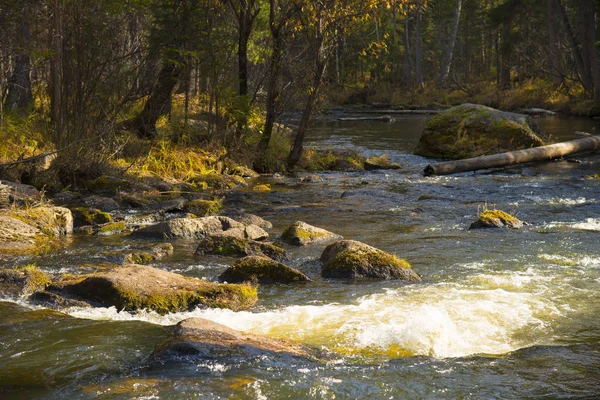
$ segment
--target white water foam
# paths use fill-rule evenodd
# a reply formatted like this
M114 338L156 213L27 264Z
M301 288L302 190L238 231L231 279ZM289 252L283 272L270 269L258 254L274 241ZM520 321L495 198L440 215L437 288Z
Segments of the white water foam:
M600 231L600 218L588 218L584 221L580 222L551 222L542 226L547 229L562 228L579 230L590 231Z
M510 288L526 285L533 277L508 275L499 277L474 279L469 285L450 284L416 285L360 298L353 304L338 304L289 306L282 309L262 312L235 312L230 310L210 309L161 316L153 312L142 311L137 313L119 312L113 308L75 308L66 311L71 315L78 318L121 320L140 320L163 325L171 325L190 317L202 317L228 326L234 329L275 337L291 339L311 345L324 346L334 351L349 354L378 354L394 357L405 355L428 355L438 357L455 357L481 353L500 354L533 344L549 335L549 321L560 313L546 300L527 290L515 291Z

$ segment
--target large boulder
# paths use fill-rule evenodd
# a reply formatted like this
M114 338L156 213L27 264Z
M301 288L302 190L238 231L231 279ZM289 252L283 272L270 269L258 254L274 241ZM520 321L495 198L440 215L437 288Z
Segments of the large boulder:
M33 186L4 180L0 180L0 207L17 203L22 204L39 202L42 198L42 194Z
M213 235L203 239L199 244L196 251L196 255L217 255L231 257L242 257L254 255L266 256L279 261L283 261L288 259L287 253L284 249L277 246L272 243L266 242L261 242L250 239L242 238L238 238L231 236Z
M70 210L63 207L43 206L38 207L0 211L0 215L3 215L18 219L38 229L45 235L54 236L67 235L73 233L73 216Z
M300 221L298 221L286 228L286 229L282 234L283 241L291 245L298 246L304 246L310 244L324 243L329 241L342 239L342 236L333 233L321 228L315 227Z
M524 224L522 221L510 214L500 210L490 209L486 209L479 214L478 220L472 223L469 229L501 228L521 229Z
M41 234L38 228L33 227L18 219L7 216L0 215L0 254L8 255L9 254L24 254L36 251L36 240Z
M497 110L486 106L471 104L464 104L444 111L432 118L426 126L422 134L414 153L421 156L430 157L456 159L470 158L479 156L523 149L544 145L544 141L540 138L537 126L529 116Z
M252 360L263 359L266 355L269 359L276 358L298 358L312 360L317 360L317 352L309 348L280 339L274 339L238 331L217 323L201 318L188 318L175 325L173 337L162 344L154 353L152 359L159 364L178 362L185 362L196 363L200 361L215 360L222 362L242 362L247 363Z
M253 282L264 283L281 283L286 284L290 283L312 281L309 277L297 270L264 256L249 256L236 261L233 265L226 270L219 276L219 280L231 283Z
M244 231L246 226L227 217L217 216L210 216L201 218L177 218L141 228L133 233L134 236L150 237L157 238L173 238L196 239L202 239L208 236L216 234L220 234L233 229L237 235Z
M253 305L257 299L256 288L246 285L220 284L187 277L152 267L133 264L115 268L106 272L67 277L52 285L50 290L59 293L76 296L84 300L98 303L107 307L114 306L118 309L132 311L144 309L152 310L161 313L188 311L200 306L226 308L237 310L245 309Z
M328 246L323 252L320 259L323 263L322 272L322 276L326 278L340 278L344 279L365 278L390 279L398 279L412 281L421 281L421 278L411 269L410 264L406 261L386 252L360 242L352 240L342 240Z
M243 213L241 214L237 214L227 215L231 218L245 225L255 225L261 228L266 229L270 229L273 227L272 223L256 215L247 213Z
M47 286L51 284L51 280L45 273L34 267L28 265L28 267L8 269L0 269L0 297L7 296L13 296L30 295L36 292L44 290Z

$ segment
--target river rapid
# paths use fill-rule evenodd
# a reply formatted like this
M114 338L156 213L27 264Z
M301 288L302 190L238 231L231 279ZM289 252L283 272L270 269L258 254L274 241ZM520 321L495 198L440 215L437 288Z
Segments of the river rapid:
M374 281L343 282L320 278L318 258L324 247L287 248L293 260L289 264L315 279L311 284L260 286L258 306L244 312L210 309L161 316L151 312L128 313L110 309L70 308L61 313L35 307L15 298L0 301L0 399L160 399L238 399L543 398L592 398L600 395L600 179L589 179L600 170L600 154L578 156L579 163L560 161L442 177L422 177L421 171L430 160L410 154L428 117L403 115L394 122L336 122L339 113L321 118L308 138L308 145L350 148L367 155L388 154L391 161L402 164L402 170L318 174L324 181L312 183L300 182L299 177L261 177L258 182L271 184L273 191L265 194L243 189L228 195L225 208L252 212L272 222L271 237L276 237L290 224L298 219L406 258L424 282ZM292 340L333 353L328 363L260 358L238 362L215 360L192 364L156 365L148 362L154 349L168 337L168 326L191 316L204 317L242 331ZM110 255L148 246L149 241L120 237L72 237L59 253L37 259L37 267L49 273L91 271L111 261ZM175 240L175 253L154 266L190 276L214 280L232 260L194 256L195 242ZM505 210L532 224L521 230L467 230L484 206ZM576 138L575 131L596 132L600 124L590 119L539 118L541 128L561 140Z

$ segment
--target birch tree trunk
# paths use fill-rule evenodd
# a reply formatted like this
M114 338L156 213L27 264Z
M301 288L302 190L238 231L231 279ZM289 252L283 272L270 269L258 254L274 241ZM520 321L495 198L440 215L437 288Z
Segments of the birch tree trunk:
M441 84L445 83L449 75L453 56L455 44L459 26L461 12L462 6L462 0L456 0L456 7L451 31L450 40L446 49L444 60L439 79Z

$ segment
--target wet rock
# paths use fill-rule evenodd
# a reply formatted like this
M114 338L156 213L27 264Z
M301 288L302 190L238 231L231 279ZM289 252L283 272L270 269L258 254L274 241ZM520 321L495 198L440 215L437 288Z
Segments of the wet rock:
M219 280L230 283L257 282L262 284L267 283L279 283L286 284L291 283L312 281L306 275L299 271L267 257L261 256L248 256L236 261L233 265L226 270L219 276Z
M28 299L30 303L44 307L54 309L60 309L72 307L92 307L89 303L82 301L68 298L49 291L40 291L32 294Z
M301 182L306 183L316 183L324 181L322 180L324 179L317 175L308 175L301 178L300 179Z
M464 104L444 111L434 117L425 127L414 153L421 156L441 158L460 159L523 149L544 145L543 141L539 135L539 130L533 120L526 115L500 111L486 106L471 104Z
M0 180L0 207L4 206L8 206L15 203L20 204L32 203L39 202L42 197L41 192L37 190L34 186L13 182L4 180Z
M170 212L183 211L187 203L187 199L182 198L173 199L164 201L154 204L147 206L147 210L155 212Z
M315 244L329 242L327 241L342 239L342 236L336 234L320 228L312 226L301 221L297 221L286 229L282 234L282 239L288 244L296 246L304 246L310 244Z
M10 254L24 254L35 251L36 247L36 243L35 238L42 233L37 228L33 227L18 219L7 216L0 215L0 253L7 255Z
M271 185L267 184L257 184L259 185L255 185L252 189L253 192L271 192Z
M268 232L256 225L247 225L245 228L245 237L249 238L250 239L259 241L266 240L269 236Z
M218 255L232 257L242 257L255 255L262 256L266 256L279 261L283 261L288 259L287 252L283 249L277 246L272 243L260 242L249 239L242 239L229 236L217 235L213 235L202 240L199 244L196 251L196 255Z
M186 211L201 217L218 214L222 208L221 202L217 200L213 200L195 199L197 200L192 200L187 203L184 208L184 211Z
M101 225L98 228L95 232L97 236L106 236L117 235L123 233L126 229L126 225L124 221L117 222L113 222Z
M78 207L71 210L73 215L74 221L74 226L77 227L88 225L96 225L108 223L112 222L113 220L110 214L93 208Z
M322 252L321 259L323 265L321 275L326 278L340 278L344 279L365 278L390 279L398 279L412 281L421 281L421 279L411 268L409 263L393 255L381 250L360 242L352 240L343 240L330 245Z
M191 179L191 182L201 187L207 188L226 189L231 189L242 186L247 186L247 182L241 176L233 175L229 175L214 173L207 174L198 175Z
M237 229L234 235L239 235L240 230L243 238L246 226L227 217L219 216L210 216L196 219L186 218L177 218L167 221L161 222L157 224L145 227L133 232L133 236L160 238L158 239L169 238L202 239L208 236L216 234L222 234L230 230ZM229 233L233 235L234 231Z
M84 204L88 207L98 209L105 212L110 212L119 209L119 204L115 200L111 198L93 195L94 196L88 196L83 199Z
M387 155L381 156L375 156L367 158L364 162L364 166L365 170L377 170L384 169L393 170L402 168L400 164L394 163L390 161Z
M253 214L249 214L245 213L246 214L239 214L227 215L236 221L241 223L247 226L250 225L255 225L261 228L266 229L270 229L273 227L272 223L260 217Z
M43 234L49 236L54 236L67 235L73 232L73 215L69 209L62 207L39 206L37 207L22 209L13 209L1 210L0 214L9 217L20 220L38 229Z
M80 297L82 300L95 302L107 307L115 306L119 310L134 311L144 309L152 310L162 314L173 312L189 311L199 306L226 308L237 310L245 309L253 305L257 299L256 288L246 285L220 284L187 277L148 266L129 265L115 268L106 272L68 277L54 284L49 288L52 292Z
M517 218L503 211L499 210L485 210L480 213L478 220L472 223L469 229L499 228L506 228L519 229L523 227L524 223Z
M45 273L34 267L23 267L25 268L4 269L0 269L0 295L5 296L13 296L30 295L38 291L43 291L47 286L51 284L51 280Z
M152 264L162 258L173 254L174 250L173 246L169 243L165 243L154 246L150 251L139 251L130 253L125 255L121 261L123 265L133 264L144 265Z
M315 350L280 339L275 339L237 331L223 325L201 318L188 318L175 325L173 338L162 344L153 355L153 360L161 364L176 362L185 362L196 363L201 360L218 360L222 362L241 361L248 362L255 359L264 358L298 358L316 360L318 355Z

